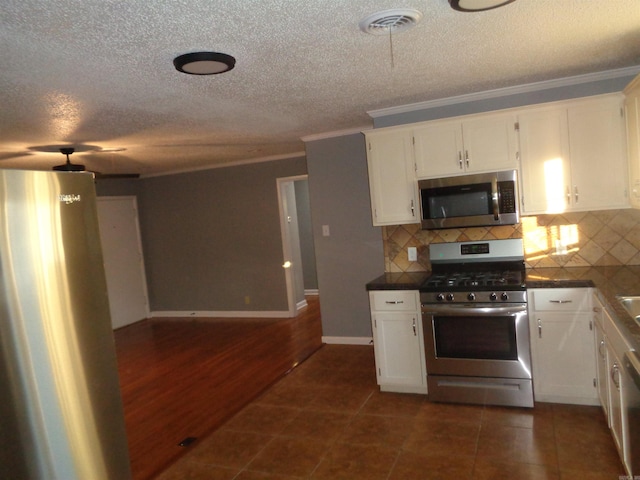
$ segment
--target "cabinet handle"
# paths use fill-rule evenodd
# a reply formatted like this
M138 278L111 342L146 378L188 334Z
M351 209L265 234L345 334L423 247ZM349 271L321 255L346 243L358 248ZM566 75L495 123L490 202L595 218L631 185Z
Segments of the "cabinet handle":
M613 382L615 386L618 391L620 390L619 373L619 367L617 361L615 361L611 369L611 379Z
M459 169L461 169L462 171L463 167L462 152L463 151L459 151L458 154Z
M578 187L576 186L574 186L574 193L575 203L577 204L579 201L579 196Z
M571 201L571 196L570 187L568 186L567 185L566 189L567 205L570 205Z
M605 341L603 340L602 339L599 345L598 350L598 351L600 355L604 360L605 357L605 349L604 351L605 345Z
M550 303L563 304L568 303L572 303L572 300L549 300Z
M414 316L413 320L413 324L412 325L414 336L418 336L417 335L416 320Z
M415 200L411 200L411 207L410 205L412 216L415 216L414 201Z
M385 301L386 304L394 304L392 305L398 304L402 304L405 302L403 301Z
M468 150L465 150L465 159L466 167L469 168L469 157Z
M542 324L541 319L538 319L538 332L539 338L542 338Z

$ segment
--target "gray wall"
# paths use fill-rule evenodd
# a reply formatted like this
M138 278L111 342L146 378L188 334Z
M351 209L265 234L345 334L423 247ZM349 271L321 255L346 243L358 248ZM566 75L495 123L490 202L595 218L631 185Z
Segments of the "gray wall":
M309 142L306 146L311 212L315 245L323 331L323 336L368 337L372 335L369 311L368 295L364 285L384 272L384 261L381 228L372 226L365 143L362 134L356 134ZM322 237L322 225L329 225L330 236Z
M136 196L138 192L139 179L131 178L112 178L100 179L100 178L96 180L96 194L99 196Z
M141 179L138 194L140 220L151 311L284 311L288 310L285 278L282 266L283 258L276 178L307 174L304 157L298 158ZM245 303L246 296L250 297L250 304Z

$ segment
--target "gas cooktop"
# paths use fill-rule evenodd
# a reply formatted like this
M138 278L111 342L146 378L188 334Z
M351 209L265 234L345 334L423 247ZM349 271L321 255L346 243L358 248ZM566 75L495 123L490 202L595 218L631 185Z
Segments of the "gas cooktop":
M442 289L446 290L455 289L469 289L469 287L476 289L519 289L524 287L524 272L519 270L497 271L489 271L472 272L464 271L445 273L434 273L424 282L423 287L426 290L432 290Z
M521 239L509 239L505 240L491 240L479 242L461 242L429 245L433 272L424 282L420 288L422 302L521 302L526 301L525 269L523 244Z

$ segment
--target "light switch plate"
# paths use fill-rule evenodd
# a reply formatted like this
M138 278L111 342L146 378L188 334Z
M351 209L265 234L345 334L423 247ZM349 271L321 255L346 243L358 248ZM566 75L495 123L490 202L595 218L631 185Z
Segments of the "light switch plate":
M408 247L407 251L408 253L408 260L411 261L417 261L417 248L415 247Z
M330 230L329 225L322 225L322 235L326 237L330 236Z

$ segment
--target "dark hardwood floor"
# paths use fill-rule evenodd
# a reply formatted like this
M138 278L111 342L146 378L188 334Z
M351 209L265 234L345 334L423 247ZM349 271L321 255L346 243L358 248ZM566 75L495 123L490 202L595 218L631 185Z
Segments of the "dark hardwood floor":
M187 450L178 444L189 437L199 438L208 435L248 404L295 366L321 347L321 323L318 297L307 297L308 305L296 318L280 319L267 318L255 319L205 319L201 318L179 319L148 319L115 331L115 340L131 462L134 480L145 480L153 477L180 457Z

